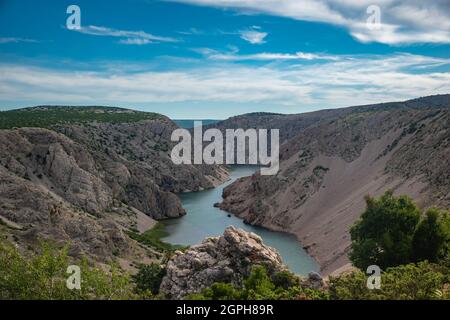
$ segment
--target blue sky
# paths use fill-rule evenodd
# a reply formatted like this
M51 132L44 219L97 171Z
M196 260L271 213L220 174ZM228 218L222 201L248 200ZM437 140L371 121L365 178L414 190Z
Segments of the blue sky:
M320 109L413 98L426 95L450 92L450 5L447 0L425 1L377 0L188 0L166 1L135 0L125 1L85 0L81 1L47 0L1 0L0 5L0 110L43 104L86 105L112 105L162 113L174 118L221 118L253 111L296 113ZM70 30L66 28L67 7L73 4L81 8L81 30ZM373 12L367 13L368 7L377 2L381 19L377 29L369 28L366 22Z

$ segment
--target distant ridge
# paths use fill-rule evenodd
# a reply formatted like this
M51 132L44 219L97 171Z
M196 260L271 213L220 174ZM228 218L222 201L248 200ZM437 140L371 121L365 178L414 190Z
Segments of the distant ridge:
M398 102L391 102L375 104L365 105L351 107L347 109L361 109L362 111L375 110L379 111L383 110L398 109L427 109L446 108L450 108L450 103L449 105L450 98L450 94L442 94L440 95L436 95L421 97L409 100Z

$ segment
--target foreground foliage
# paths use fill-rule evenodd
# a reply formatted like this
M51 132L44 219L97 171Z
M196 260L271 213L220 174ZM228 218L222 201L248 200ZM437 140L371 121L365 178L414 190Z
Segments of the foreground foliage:
M272 278L268 274L266 269L262 266L254 266L251 271L250 275L244 280L242 287L238 287L228 283L214 283L211 287L204 289L201 293L188 296L187 299L194 300L302 300L325 299L329 298L328 294L324 291L303 288L300 284L300 279L288 271L276 273Z
M349 256L353 264L364 271L369 265L376 265L383 269L404 264L426 260L436 262L448 257L450 238L450 218L448 213L434 208L429 209L422 217L420 211L408 196L394 197L392 192L388 191L378 199L367 197L366 201L367 209L351 229L352 249Z
M137 289L141 292L150 292L156 296L159 292L159 288L163 278L166 274L166 270L161 265L154 263L148 265L141 265L137 274L133 276L133 279L136 284Z
M105 271L89 265L86 260L76 263L81 268L81 289L69 290L66 285L66 281L70 274L66 273L68 266L75 263L71 263L67 254L68 248L58 249L49 243L42 243L39 248L39 252L26 255L21 254L17 248L7 243L0 243L0 299L40 300L103 299L135 299L139 298L135 291L129 275L123 272L113 265L109 266L109 270Z
M436 262L443 259L447 259L450 252L450 217L447 212L438 210L434 208L432 208L427 211L425 216L417 227L412 240L412 260L417 261L427 260L429 261Z
M421 262L417 264L410 264L389 268L381 275L381 289L367 290L367 275L360 271L335 278L331 278L329 291L331 299L372 300L431 300L450 299L449 284L450 286L450 275L448 266L442 265L432 264L428 262Z
M22 254L14 245L0 243L0 299L41 299L46 300L65 299L160 299L164 298L158 291L165 269L156 264L142 265L136 275L132 276L111 264L107 270L91 266L87 261L71 262L67 254L67 247L60 249L47 243L42 243L37 253ZM314 290L307 287L298 277L287 271L280 272L270 276L263 266L254 266L250 274L239 287L229 283L215 283L198 294L189 295L186 299L205 300L256 300L261 299L284 300L363 299L450 299L449 286L450 280L449 263L434 264L427 262L416 263L389 268L382 274L381 289L369 290L366 285L368 276L361 271L330 279L329 288ZM65 273L70 264L78 264L81 269L81 290L69 290L66 285L66 281L70 274Z
M253 266L250 273L239 286L231 283L215 283L200 293L191 295L185 298L199 300L321 300L325 299L380 300L423 300L450 299L450 219L448 213L431 208L423 216L408 196L395 197L389 192L378 199L367 198L367 208L360 219L351 230L352 242L351 261L362 270L330 279L328 286L319 290L311 289L308 283L288 271L271 274L262 266ZM59 248L48 243L41 243L36 252L23 251L3 239L0 243L0 299L65 299L164 299L159 288L166 271L160 264L141 265L136 275L131 276L113 264L101 268L93 266L86 260L74 261L68 255L68 246ZM168 254L177 247L165 243L160 239L165 236L164 225L159 223L156 227L143 234L131 232L130 237ZM381 277L381 288L369 290L367 286L368 275L364 273L367 265L379 265L383 271ZM81 270L81 290L67 288L66 282L69 276L66 269L71 265L78 265Z

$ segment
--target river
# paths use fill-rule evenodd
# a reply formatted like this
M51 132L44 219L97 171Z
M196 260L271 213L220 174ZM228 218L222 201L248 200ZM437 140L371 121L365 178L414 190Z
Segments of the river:
M172 244L189 245L199 243L206 237L222 235L225 228L231 225L257 234L262 238L264 243L278 250L282 257L284 262L289 268L293 272L300 275L306 275L312 271L317 271L319 268L314 259L308 255L294 236L280 232L276 232L260 227L244 224L242 220L233 215L229 217L228 213L217 208L213 207L214 203L222 201L222 190L227 186L240 177L250 176L255 171L255 167L249 166L235 166L231 168L230 180L218 187L213 189L197 192L185 193L180 195L183 206L188 214L180 218L169 220L165 222L166 230L170 235L161 240Z

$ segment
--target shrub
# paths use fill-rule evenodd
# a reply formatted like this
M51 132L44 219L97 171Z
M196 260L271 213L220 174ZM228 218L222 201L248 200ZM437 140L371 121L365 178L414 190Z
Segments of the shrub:
M392 192L388 191L378 199L366 197L366 210L351 229L352 248L349 256L354 265L359 268L364 270L370 265L376 264L382 269L410 262L411 252L411 245L415 229L420 217L420 212L411 199L405 196L394 197Z
M286 290L294 286L299 284L299 278L289 271L282 271L277 273L276 273L273 278L273 282L276 287L280 287Z
M188 296L187 299L196 300L282 300L305 299L328 299L329 297L327 293L323 291L303 288L300 285L299 279L294 275L288 271L284 271L276 274L271 278L268 274L265 267L256 265L252 269L250 275L244 279L242 287L237 287L227 283L214 283L211 287L204 289L201 293Z
M427 260L433 262L448 258L450 244L450 218L447 212L432 208L428 210L422 218L419 210L408 196L393 197L392 192L388 191L378 199L367 197L366 202L367 206L366 210L351 229L352 248L349 257L355 266L364 270L370 265L377 265L383 269L394 266Z
M443 268L437 265L426 262L421 262L417 264L410 264L389 268L381 276L381 288L370 290L367 287L367 277L362 271L358 271L351 274L334 278L330 278L330 285L329 292L332 299L357 300L416 300L449 299L448 286L448 281L449 277L448 268Z
M436 262L441 259L445 258L446 254L448 254L450 238L450 218L447 212L432 208L427 211L425 216L419 224L414 234L412 245L412 259L415 261L420 261L427 260L432 262Z
M249 276L244 282L244 290L246 298L254 300L271 299L275 299L274 293L275 285L267 273L267 270L262 266L257 265L253 267Z
M232 284L226 283L214 283L210 287L203 290L202 293L197 294L193 294L187 297L187 299L192 300L239 300L242 296L242 292L235 288Z
M37 253L32 253L27 256L20 253L18 249L9 243L0 243L0 299L50 300L59 299L135 299L139 297L134 293L134 287L128 274L124 273L115 266L111 264L109 272L90 266L86 260L75 263L81 267L81 290L69 290L66 285L66 279L71 275L66 273L67 268L71 263L67 254L68 246L60 249L50 243L41 243Z
M162 280L166 273L166 269L157 264L153 263L149 265L141 265L137 274L133 276L133 279L136 284L136 288L142 292L149 291L153 294L158 294L160 285Z

